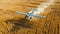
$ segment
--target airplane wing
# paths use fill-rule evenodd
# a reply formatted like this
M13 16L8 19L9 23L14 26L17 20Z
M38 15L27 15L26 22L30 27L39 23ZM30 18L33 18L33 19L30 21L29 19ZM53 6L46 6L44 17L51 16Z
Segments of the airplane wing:
M38 15L34 16L35 17L41 18L45 18L45 16L36 16Z
M45 16L41 16L29 13L30 14L28 14L24 12L17 12L17 14L28 15L26 16L31 16L39 18L45 18Z
M37 17L43 18L47 17L45 16L39 16Z
M30 14L30 16L41 18L45 18L45 16L33 15L35 14Z
M15 12L18 14L27 15L27 13L23 12Z

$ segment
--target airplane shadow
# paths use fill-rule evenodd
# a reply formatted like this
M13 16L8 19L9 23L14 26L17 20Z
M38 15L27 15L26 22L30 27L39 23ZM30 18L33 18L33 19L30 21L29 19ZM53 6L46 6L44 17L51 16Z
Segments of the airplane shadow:
M9 30L12 32L16 30L19 30L21 28L19 27L28 28L32 28L33 24L28 23L29 21L30 23L30 21L23 18L21 19L16 20L12 19L6 20L7 25L8 24L11 23L15 25L12 27L13 28Z

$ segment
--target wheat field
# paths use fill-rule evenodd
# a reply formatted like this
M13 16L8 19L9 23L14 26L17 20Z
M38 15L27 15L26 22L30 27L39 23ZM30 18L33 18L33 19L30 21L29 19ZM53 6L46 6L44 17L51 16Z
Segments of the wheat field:
M47 0L0 0L0 34L60 34L60 0L56 0L55 4L53 5L52 5L45 10L44 13L40 14L46 16L45 18L36 18L30 21L29 20L25 20L24 18L25 16L20 14L16 14L16 11L19 11L20 13L20 11L28 13L30 11L29 8L37 8L37 6L44 2L49 1Z

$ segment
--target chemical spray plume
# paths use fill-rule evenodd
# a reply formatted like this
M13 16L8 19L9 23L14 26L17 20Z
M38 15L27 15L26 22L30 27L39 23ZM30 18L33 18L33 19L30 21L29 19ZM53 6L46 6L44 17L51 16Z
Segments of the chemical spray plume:
M55 3L55 0L48 0L48 1L41 4L35 9L38 11L34 11L33 15L34 14L40 14L44 12L46 8L47 8L51 5Z

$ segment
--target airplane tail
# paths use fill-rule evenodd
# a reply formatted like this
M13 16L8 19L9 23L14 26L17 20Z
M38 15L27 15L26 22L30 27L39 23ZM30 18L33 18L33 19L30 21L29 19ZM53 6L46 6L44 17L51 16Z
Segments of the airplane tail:
M33 12L38 10L35 8L29 8L32 10L28 13L35 13Z

